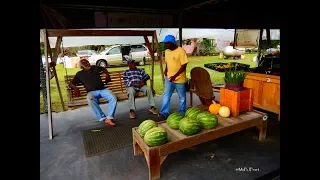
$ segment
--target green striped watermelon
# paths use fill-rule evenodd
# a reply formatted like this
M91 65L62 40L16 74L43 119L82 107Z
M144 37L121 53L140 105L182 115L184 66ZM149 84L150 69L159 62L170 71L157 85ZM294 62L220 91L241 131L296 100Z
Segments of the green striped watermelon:
M154 127L150 129L145 133L144 140L145 143L150 146L158 146L163 144L168 141L167 133L165 129L160 127Z
M202 111L198 108L196 107L192 107L188 109L185 114L186 117L190 117L192 119L196 119L197 115Z
M145 133L149 130L154 127L157 127L158 126L156 122L153 120L146 120L144 121L139 125L138 130L139 134L143 137L144 137Z
M199 133L201 130L201 125L199 121L195 119L192 119L188 117L186 117L181 120L180 119L179 125L179 129L183 134L188 135L193 135Z
M179 128L179 123L181 119L185 117L184 115L178 112L173 112L175 113L170 114L167 119L167 123L170 128L177 129Z
M202 128L207 129L215 128L218 122L218 119L216 115L206 111L204 112L202 112L198 114L196 119L200 122Z

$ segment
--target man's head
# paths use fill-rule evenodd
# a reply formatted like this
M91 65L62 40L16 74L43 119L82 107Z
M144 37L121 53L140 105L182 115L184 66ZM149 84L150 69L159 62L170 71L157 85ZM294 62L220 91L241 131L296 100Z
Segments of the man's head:
M125 56L126 62L127 63L129 68L131 69L135 69L136 68L135 64L135 60L131 59L129 56Z
M177 46L177 44L174 36L170 35L168 35L164 38L163 42L165 45L166 49L174 50Z
M91 69L91 65L87 59L81 59L79 62L79 67L82 69L87 71Z

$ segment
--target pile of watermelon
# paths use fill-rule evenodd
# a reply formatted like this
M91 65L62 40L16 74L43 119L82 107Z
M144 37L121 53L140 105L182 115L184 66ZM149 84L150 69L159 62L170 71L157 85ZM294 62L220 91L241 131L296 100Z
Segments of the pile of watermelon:
M191 107L186 111L185 116L178 112L175 112L169 115L167 119L167 123L170 128L175 129L179 129L183 134L188 135L193 135L198 134L201 130L202 129L211 129L216 127L218 122L218 119L216 115L211 113L207 111L202 112L199 108L195 107Z
M169 127L173 129L176 129L186 135L194 135L200 133L201 129L211 129L216 127L218 123L217 115L207 111L202 111L196 107L191 107L186 111L185 115L178 112L171 113L166 120ZM168 135L166 129L159 127L157 123L153 120L144 120L138 127L138 132L148 146L159 146L168 142Z
M160 127L158 127L158 124L153 120L145 120L140 124L138 128L138 132L143 139L145 143L149 146L153 147L154 146L158 146L163 144L167 142L168 140L168 138L166 130Z

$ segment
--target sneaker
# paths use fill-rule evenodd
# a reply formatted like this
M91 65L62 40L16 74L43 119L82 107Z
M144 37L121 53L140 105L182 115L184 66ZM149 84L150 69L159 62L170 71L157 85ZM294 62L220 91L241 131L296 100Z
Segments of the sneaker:
M135 112L131 111L129 114L129 115L131 119L135 119L136 117L135 116Z
M158 113L157 109L153 107L154 108L149 109L149 110L153 115L157 115Z
M159 113L158 116L161 120L166 120L166 117L162 114Z

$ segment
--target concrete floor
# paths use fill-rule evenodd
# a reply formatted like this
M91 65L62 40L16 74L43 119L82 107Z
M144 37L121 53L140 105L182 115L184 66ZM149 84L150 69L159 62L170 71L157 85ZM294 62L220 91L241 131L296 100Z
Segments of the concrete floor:
M40 180L47 180L148 180L148 171L147 164L143 156L133 156L133 150L131 146L97 156L88 158L85 157L82 139L81 131L92 128L99 127L103 125L95 119L94 115L88 107L65 112L53 113L54 140L48 140L48 129L47 114L40 115ZM169 155L162 165L161 170L161 180L168 180L249 180L257 178L280 168L280 126L276 115L270 113L268 121L267 139L262 142L257 140L258 132L256 128L249 129L233 134L190 148ZM155 117L149 113L147 99L136 99L137 113L137 118L144 119ZM116 113L116 121L130 121L126 102L119 102ZM175 93L172 98L172 111L178 111L178 98ZM251 172L237 171L236 168L252 168ZM157 106L159 109L161 104L161 96L155 97ZM198 105L199 101L197 97L194 97L194 105ZM107 108L106 104L101 106L105 112ZM187 102L189 105L189 93ZM216 94L218 98L220 94Z

